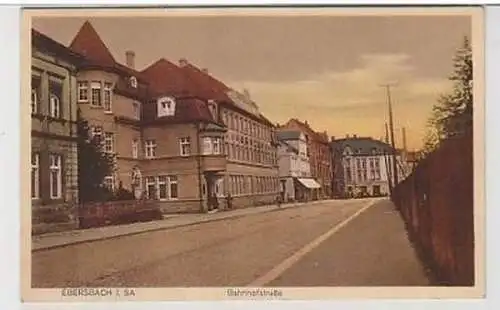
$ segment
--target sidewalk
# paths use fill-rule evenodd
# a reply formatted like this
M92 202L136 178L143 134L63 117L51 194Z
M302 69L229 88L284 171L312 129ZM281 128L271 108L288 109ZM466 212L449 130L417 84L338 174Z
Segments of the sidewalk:
M318 246L310 250L285 272L266 284L270 286L309 286L322 287L326 286L359 287L428 286L432 284L429 272L419 258L407 235L404 223L399 213L390 200L377 202L337 232L326 239Z
M32 236L32 251L40 251L69 245L107 239L153 231L170 229L185 226L193 225L201 223L216 221L278 210L278 205L269 205L217 212L209 214L205 213L197 214L183 214L165 215L164 220L102 227L43 234ZM305 204L314 204L327 202L332 200L318 200L305 203L298 203L282 204L281 209L301 206Z

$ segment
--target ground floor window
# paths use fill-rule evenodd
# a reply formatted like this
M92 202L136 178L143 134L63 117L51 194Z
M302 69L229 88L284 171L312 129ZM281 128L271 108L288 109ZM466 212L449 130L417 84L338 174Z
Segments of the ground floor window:
M32 199L38 199L40 195L39 191L40 185L40 173L39 158L39 154L37 153L33 153L31 159L31 163L32 167L31 168L31 195Z
M50 154L50 195L51 199L58 199L62 197L62 156L57 154Z
M162 176L152 176L146 177L146 194L149 199L157 199L161 200L178 199L178 180L177 176L160 175Z

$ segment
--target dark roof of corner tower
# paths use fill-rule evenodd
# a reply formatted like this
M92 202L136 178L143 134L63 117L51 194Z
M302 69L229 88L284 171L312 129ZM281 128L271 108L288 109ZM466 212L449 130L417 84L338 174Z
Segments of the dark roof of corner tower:
M148 81L154 93L158 95L170 95L177 96L196 95L196 91L193 84L189 79L186 72L171 62L163 58L162 58L157 61L145 69L141 71L143 75Z
M82 26L72 41L69 48L83 55L89 60L96 64L100 65L109 66L113 66L117 63L114 58L94 28L88 20Z
M145 79L140 72L117 62L95 29L89 21L85 21L85 22L80 29L72 41L69 47L72 50L84 56L87 61L87 65L113 69L123 74L134 76L139 80L144 81Z

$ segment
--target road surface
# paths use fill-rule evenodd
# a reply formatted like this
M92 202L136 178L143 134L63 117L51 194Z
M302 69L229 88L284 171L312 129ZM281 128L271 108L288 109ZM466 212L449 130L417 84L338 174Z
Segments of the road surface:
M266 286L420 286L429 284L421 266L407 239L403 224L390 202L383 199L365 199L361 200L329 201L229 219L166 230L79 244L32 253L32 287L39 288L74 287L88 286L97 287L217 287Z

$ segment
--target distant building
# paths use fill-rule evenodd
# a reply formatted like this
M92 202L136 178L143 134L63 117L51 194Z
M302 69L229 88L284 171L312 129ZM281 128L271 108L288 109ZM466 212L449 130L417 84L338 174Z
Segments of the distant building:
M54 218L58 218L57 222L60 227L50 229L62 229L64 225L73 227L77 224L72 209L78 204L78 197L77 134L76 121L77 112L76 97L76 69L83 60L81 56L57 42L35 30L32 29L31 80L31 197L33 212L33 230L44 229L42 226L54 223Z
M281 194L284 201L306 201L311 199L313 190L320 188L320 184L311 177L311 171L309 157L307 154L307 144L304 133L297 131L288 131L282 130L277 132L277 137L279 142L278 151L279 174L281 186Z
M307 146L307 154L310 160L311 176L319 183L320 188L313 190L312 199L324 199L332 197L332 180L333 176L332 163L332 155L329 143L327 132L319 133L311 128L307 121L303 122L296 119L290 119L287 123L281 126L280 130L299 130L304 134Z
M332 138L330 144L334 155L333 162L335 178L333 190L336 197L375 196L389 195L390 191L389 186L395 182L392 160L392 150L391 146L381 141L375 140L371 138L354 136L341 139ZM397 171L400 182L406 177L406 169L401 157L401 152L397 151Z

